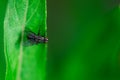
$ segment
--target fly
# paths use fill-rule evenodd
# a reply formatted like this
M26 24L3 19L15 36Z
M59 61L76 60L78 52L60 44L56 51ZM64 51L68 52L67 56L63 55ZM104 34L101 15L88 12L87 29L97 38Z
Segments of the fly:
M47 43L48 42L48 38L44 37L40 35L36 35L35 33L31 32L27 35L27 39L31 42L35 44L42 43Z
M40 35L40 31L39 29L38 34L33 33L35 32L29 31L25 31L26 34L27 32L26 36L27 40L27 45L28 43L33 45L33 44L46 43L48 42L48 38Z

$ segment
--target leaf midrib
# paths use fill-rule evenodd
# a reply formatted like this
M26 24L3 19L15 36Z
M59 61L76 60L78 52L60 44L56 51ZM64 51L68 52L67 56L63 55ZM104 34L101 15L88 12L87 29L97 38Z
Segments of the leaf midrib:
M22 26L22 32L20 46L20 51L18 61L18 68L17 73L16 80L21 80L21 76L20 78L21 72L22 63L23 51L23 44L22 46L23 42L24 32L26 19L27 16L28 6L29 1L27 0L26 1L26 5L23 21L24 19L23 23L24 22Z

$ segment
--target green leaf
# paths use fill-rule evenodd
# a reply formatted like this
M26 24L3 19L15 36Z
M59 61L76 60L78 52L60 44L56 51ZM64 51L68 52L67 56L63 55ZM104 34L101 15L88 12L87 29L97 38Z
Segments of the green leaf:
M7 0L4 0L4 2L3 0L1 4L0 2L0 12L1 10L0 15L0 80L5 80L5 70L6 66L5 61L4 48L4 41L3 37L4 39L3 32L4 34L3 30L4 26L3 27L4 22L5 12L6 10Z
M6 65L7 66L6 71L6 80L44 80L45 78L46 70L45 72L46 58L46 54L47 44L40 44L28 46L24 46L23 43L24 43L25 31L26 29L30 29L33 32L38 33L39 27L40 29L40 34L42 35L46 34L46 1L44 0L9 0L8 3L6 15L4 23L4 46L6 61L7 62Z

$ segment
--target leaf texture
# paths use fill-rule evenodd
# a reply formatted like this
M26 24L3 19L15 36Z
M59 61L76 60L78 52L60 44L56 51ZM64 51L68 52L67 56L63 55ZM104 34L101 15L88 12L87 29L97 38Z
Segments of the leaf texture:
M23 45L24 41L25 33L25 29L29 29L34 32L37 33L40 26L40 31L41 35L45 34L46 32L46 4L45 0L9 0L8 3L7 10L4 23L4 49L6 60L7 65L6 74L6 80L44 80L45 76L45 70L46 58L46 54L47 44L40 44L36 45L28 46L27 47Z

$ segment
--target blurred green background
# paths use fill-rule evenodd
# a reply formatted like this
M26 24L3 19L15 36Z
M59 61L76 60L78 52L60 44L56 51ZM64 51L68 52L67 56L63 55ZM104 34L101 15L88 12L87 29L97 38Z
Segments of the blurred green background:
M48 35L49 39L48 58L48 63L47 67L48 71L48 75L47 80L120 80L120 28L120 13L119 0L67 0L51 0L49 1L48 2Z

